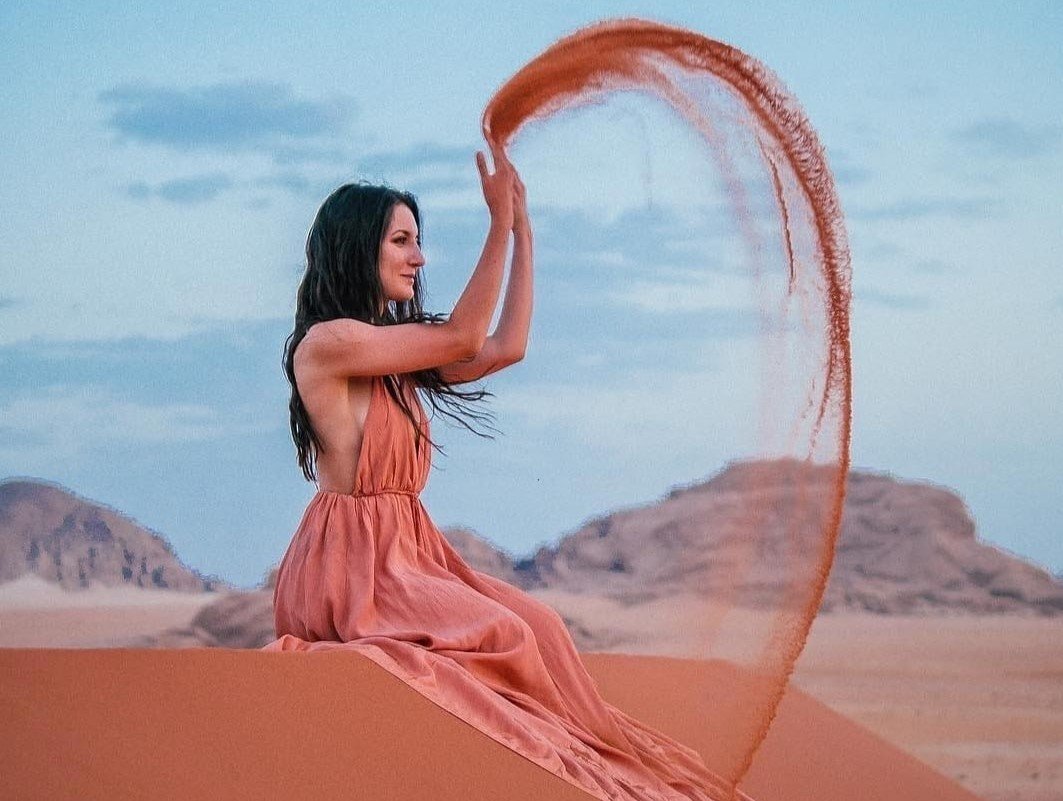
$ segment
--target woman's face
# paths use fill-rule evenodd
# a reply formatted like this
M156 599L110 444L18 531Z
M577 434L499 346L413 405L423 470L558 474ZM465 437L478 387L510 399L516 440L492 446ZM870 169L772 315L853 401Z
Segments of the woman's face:
M387 300L408 301L414 297L414 279L418 271L426 263L420 248L420 234L413 214L409 207L402 203L394 205L390 223L381 245L378 263L379 274L383 292Z

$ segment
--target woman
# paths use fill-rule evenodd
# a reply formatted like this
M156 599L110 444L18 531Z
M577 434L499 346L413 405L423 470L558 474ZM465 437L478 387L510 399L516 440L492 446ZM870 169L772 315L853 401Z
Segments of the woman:
M726 784L706 768L699 755L603 701L561 618L554 610L505 582L469 568L438 530L419 498L431 465L430 427L416 390L422 388L445 400L483 397L452 388L521 361L527 341L532 305L532 238L522 181L502 151L492 148L495 171L489 173L483 152L475 156L491 221L481 258L448 319L424 314L420 308L420 214L414 197L383 187L346 184L324 201L307 239L307 271L299 290L295 329L286 346L285 365L292 386L291 423L301 468L319 486L279 566L273 595L277 638L264 651L347 649L363 654L447 710L528 759L601 799L720 799L728 797ZM515 241L510 276L498 327L487 335L500 290L510 233Z

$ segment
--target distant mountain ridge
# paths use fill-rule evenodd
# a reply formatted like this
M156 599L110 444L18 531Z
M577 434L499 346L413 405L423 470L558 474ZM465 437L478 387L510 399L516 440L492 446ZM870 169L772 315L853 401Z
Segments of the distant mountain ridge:
M785 555L786 524L794 510L794 470L807 471L803 491L826 494L833 469L786 460L734 462L708 480L674 488L658 500L595 517L554 543L524 557L515 557L464 527L445 528L442 532L471 567L534 593L550 591L614 599L623 607L695 593L712 599L721 589L721 576L741 575L728 600L750 608L769 607L791 581L794 557ZM820 612L848 611L887 614L1063 614L1063 580L1017 556L978 540L974 522L961 498L946 488L865 470L851 470L835 558ZM165 540L114 511L79 498L57 486L31 481L0 482L0 583L30 572L73 589L93 580L106 584L204 591L233 588L182 565ZM273 638L272 594L277 572L274 567L259 590L228 592L200 610L190 625L129 643L139 647L260 647ZM766 549L744 572L735 570L751 507L760 510L759 524ZM595 644L598 632L580 630L580 621L565 618L578 642Z
M8 479L0 483L0 583L31 573L69 590L85 589L95 583L110 587L122 586L196 592L228 589L230 585L216 577L206 576L180 562L170 545L160 534L146 529L115 510L80 497L58 485L34 479Z
M469 551L472 566L529 590L544 589L608 596L626 602L641 602L693 591L712 597L722 574L733 567L739 538L748 530L748 510L755 505L765 511L758 530L767 532L768 555L752 565L744 584L734 589L733 601L751 608L771 605L785 587L793 561L782 556L787 513L794 508L792 480L795 470L808 471L807 491L827 497L834 470L781 459L733 462L709 480L674 489L657 501L597 517L528 557L514 558L502 551L486 553L482 544L471 546L467 530L452 542L459 552ZM961 497L947 488L866 470L851 470L834 561L820 612L861 611L889 614L954 613L996 613L1063 614L1063 583L1051 573L1015 555L978 540L975 525Z
M834 469L787 460L749 460L734 462L708 480L674 488L657 501L595 517L576 530L526 556L514 556L464 527L445 528L443 533L470 566L529 591L558 590L579 594L605 596L630 604L692 592L710 596L721 586L720 573L733 567L738 546L734 540L748 529L748 509L753 505L769 510L760 522L770 533L768 554L780 554L788 508L793 509L793 471L808 471L806 490L826 497ZM1046 570L978 538L975 524L962 498L949 489L927 482L901 480L887 473L856 469L850 471L834 562L820 612L848 611L886 614L1013 613L1041 615L1063 614L1063 580ZM733 602L752 608L770 606L791 578L786 572L794 563L784 558L765 558L750 567L745 584L734 589ZM276 575L272 572L264 586L271 588Z

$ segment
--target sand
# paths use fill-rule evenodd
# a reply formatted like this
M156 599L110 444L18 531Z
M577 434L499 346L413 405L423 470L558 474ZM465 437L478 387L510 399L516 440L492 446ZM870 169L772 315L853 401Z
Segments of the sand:
M0 708L8 733L0 746L0 774L11 797L30 800L151 798L314 799L576 799L590 796L452 717L369 660L343 653L278 654L228 649L0 649ZM777 722L742 787L760 801L863 799L867 801L971 801L976 798L926 765L794 688L784 699ZM726 726L714 713L736 678L727 664L630 655L587 654L587 664L608 700L696 747L710 760L715 743L702 723L713 719Z
M992 801L1057 801L1063 797L1063 620L991 616L906 617L832 613L818 618L794 678L794 697L822 702L843 721L915 757L977 795ZM109 605L95 608L85 595L47 593L15 602L10 584L0 586L0 647L56 647L85 649L118 642L127 636L188 624L200 605L217 599L217 595L187 596L177 593L153 593L138 607L136 595L101 594ZM683 650L674 631L638 636L637 621L669 620L651 607L637 611L626 624L637 631L620 653L664 654ZM554 605L588 623L600 616L616 625L617 615L609 603L595 599L553 598ZM585 654L585 660L606 690L609 666L597 660L614 656L603 651ZM683 734L693 743L703 733L687 728ZM628 700L632 713L638 715L639 693ZM679 718L669 725L682 729L689 718ZM10 675L4 680L5 697L11 696Z
M189 593L135 588L94 586L82 591L70 592L29 573L16 580L0 584L0 647L98 647L112 644L122 639L154 633L167 628L186 625L202 607L218 600L221 593Z
M1060 801L1063 797L1063 618L992 615L911 616L835 613L819 615L813 624L810 639L797 665L792 683L830 707L929 764L988 801ZM683 656L699 656L686 635L686 622L695 618L703 603L690 598L676 598L631 608L603 599L550 591L535 595L588 629L605 633L595 650ZM763 616L753 611L732 611L732 630L754 629ZM718 653L741 652L736 644L719 642ZM621 641L609 645L610 633Z

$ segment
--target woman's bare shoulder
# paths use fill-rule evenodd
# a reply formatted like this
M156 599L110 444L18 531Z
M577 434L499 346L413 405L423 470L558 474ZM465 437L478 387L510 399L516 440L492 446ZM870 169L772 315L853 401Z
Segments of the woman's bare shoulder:
M321 347L336 346L345 346L362 342L372 335L374 326L363 321L351 318L337 318L315 323L310 326L300 344L307 343L310 350Z

